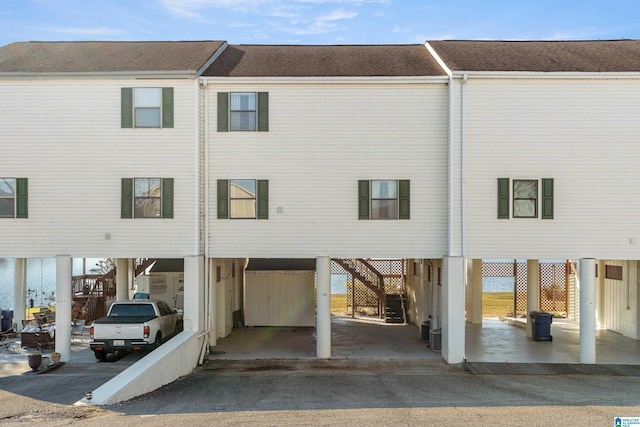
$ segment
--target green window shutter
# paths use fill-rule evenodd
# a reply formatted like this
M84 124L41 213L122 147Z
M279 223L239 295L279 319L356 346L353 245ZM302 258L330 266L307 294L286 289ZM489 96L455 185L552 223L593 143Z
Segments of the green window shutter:
M542 178L542 212L541 219L554 219L554 180L551 178Z
M367 180L358 180L358 204L359 220L370 219L370 189L369 191L370 182Z
M163 87L162 90L162 128L174 128L174 91L173 87Z
M121 88L121 128L133 128L133 88Z
M217 132L229 132L229 96L228 92L218 92L217 97Z
M269 105L268 96L268 92L258 92L257 97L257 108L258 124L257 131L269 131L268 116L268 103Z
M398 193L399 199L399 219L410 219L410 180L399 180L399 189Z
M173 218L174 214L174 182L173 178L162 178L162 218Z
M229 219L229 184L228 180L217 180L217 219Z
M122 178L121 183L121 218L133 218L133 178Z
M498 178L498 215L498 219L509 219L509 198L509 178Z
M268 180L257 180L257 219L268 219L268 211L269 207L268 200Z
M16 218L28 218L28 178L16 178Z

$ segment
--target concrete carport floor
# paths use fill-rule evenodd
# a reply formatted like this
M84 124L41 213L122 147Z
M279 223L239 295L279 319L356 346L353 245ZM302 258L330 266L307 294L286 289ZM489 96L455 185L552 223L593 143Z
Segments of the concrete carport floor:
M371 359L440 358L440 353L432 352L425 341L421 339L420 331L416 325L388 324L379 319L331 315L331 358ZM221 359L236 360L259 359L315 359L315 328L279 327L246 327L233 330L229 336L217 341L217 345L211 348L210 360Z
M579 363L579 324L562 319L554 319L551 328L552 341L536 341L527 337L525 325L514 319L505 321L494 318L485 318L482 325L466 324L465 350L466 360L472 362L532 363ZM332 315L331 331L332 359L410 359L441 358L441 354L431 351L426 342L422 340L419 328L415 325L386 324L380 319ZM315 359L315 328L271 327L246 327L233 330L229 336L218 340L217 345L211 348L210 360L291 359ZM598 330L596 336L597 364L619 364L640 365L640 342L610 331Z
M470 362L538 363L579 363L580 350L579 337L579 324L568 320L554 318L549 328L553 341L535 341L527 336L526 325L522 319L510 319L484 318L482 325L466 324L466 360ZM617 364L640 365L640 341L625 337L615 332L599 329L596 333L596 364Z

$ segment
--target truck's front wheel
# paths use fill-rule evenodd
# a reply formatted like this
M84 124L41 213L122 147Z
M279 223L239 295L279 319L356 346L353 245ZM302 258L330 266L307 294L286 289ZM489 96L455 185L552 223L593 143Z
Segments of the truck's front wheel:
M94 353L94 355L96 359L102 361L106 360L107 356L107 354L105 351L101 350L95 350Z

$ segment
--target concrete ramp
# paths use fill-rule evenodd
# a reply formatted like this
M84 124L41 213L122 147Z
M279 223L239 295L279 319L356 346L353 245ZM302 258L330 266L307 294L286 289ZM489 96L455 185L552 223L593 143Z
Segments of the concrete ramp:
M198 337L197 331L184 331L179 334L101 386L92 391L91 399L84 398L76 403L76 405L110 405L133 398L157 389L191 373L198 365L201 347L204 337Z

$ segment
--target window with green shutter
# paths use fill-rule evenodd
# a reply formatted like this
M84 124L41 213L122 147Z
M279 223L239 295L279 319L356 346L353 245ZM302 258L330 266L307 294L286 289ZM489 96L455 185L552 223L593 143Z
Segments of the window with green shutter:
M156 88L142 87L134 88L121 88L121 128L174 128L174 91L173 87Z
M238 131L254 131L265 132L269 130L269 96L268 92L219 92L217 95L217 128L218 132Z
M358 180L358 219L410 219L410 180Z
M257 219L268 219L269 215L268 216L269 202L268 204L269 187L268 180L258 180L257 183Z
M217 128L218 132L229 132L229 92L219 92L217 95Z
M370 219L370 199L369 180L358 180L358 214L360 220L366 220Z
M173 178L121 178L121 218L174 218L174 182Z
M0 178L0 218L28 218L28 178Z
M554 219L554 180L551 178L542 178L542 208L541 219Z
M217 219L229 219L229 180L225 180L219 179L217 182Z
M554 182L553 178L532 179L521 179L497 178L497 199L498 219L521 218L529 218L554 219Z
M240 179L221 180L217 180L217 199L218 203L217 214L218 219L269 219L269 180Z
M509 219L510 207L510 178L498 178L497 183L498 185L497 190L498 194L497 197L498 219Z
M410 219L410 180L401 180L398 182L399 186L399 190L398 194L399 200L399 219Z

